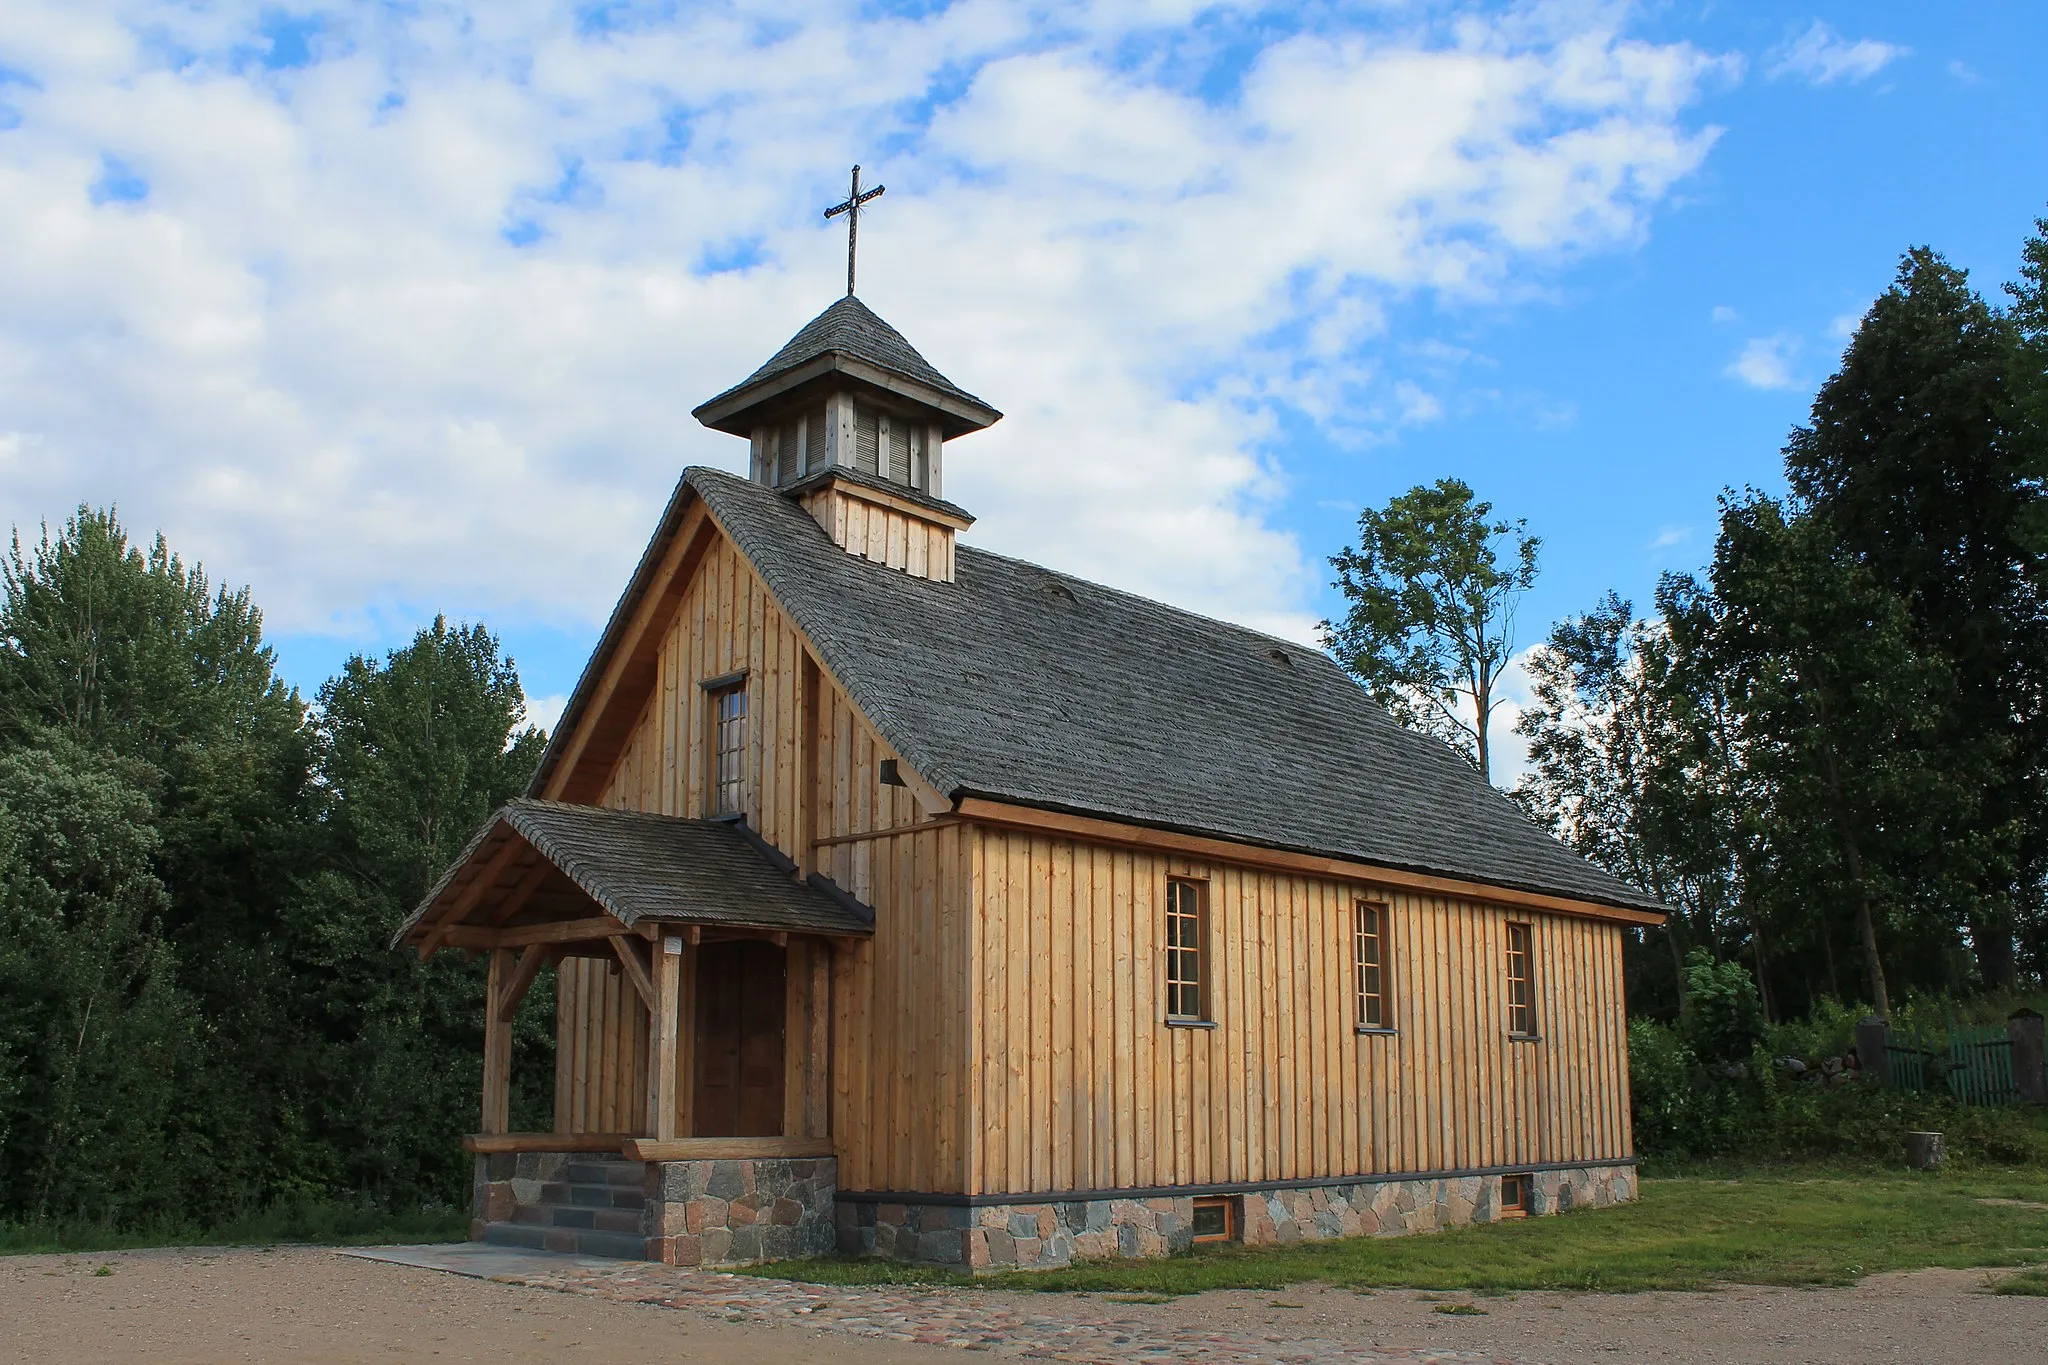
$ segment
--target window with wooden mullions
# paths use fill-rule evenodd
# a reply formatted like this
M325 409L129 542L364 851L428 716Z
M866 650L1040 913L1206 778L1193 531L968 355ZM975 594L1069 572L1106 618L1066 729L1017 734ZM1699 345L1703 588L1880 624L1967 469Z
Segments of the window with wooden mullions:
M1354 953L1357 1027L1367 1030L1391 1029L1386 987L1386 932L1385 907L1360 901L1355 908Z
M1510 922L1507 926L1507 947L1508 1021L1509 1033L1515 1037L1532 1038L1537 1037L1537 1022L1534 1009L1533 962L1530 925Z
M1202 1022L1206 1020L1205 960L1205 885L1200 882L1175 878L1167 882L1166 933L1166 995L1167 1017L1170 1022Z
M710 697L713 720L713 772L711 814L717 816L743 813L745 808L745 764L747 744L747 695L743 682L714 691Z

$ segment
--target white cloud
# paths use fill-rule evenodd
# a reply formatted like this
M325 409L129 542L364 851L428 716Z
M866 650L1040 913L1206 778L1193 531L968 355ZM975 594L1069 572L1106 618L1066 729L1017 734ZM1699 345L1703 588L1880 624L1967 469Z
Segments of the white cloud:
M1694 534L1693 528L1684 526L1668 526L1662 528L1647 547L1650 551L1655 552L1680 546L1690 542Z
M1870 78L1895 61L1909 55L1912 49L1867 38L1852 42L1843 38L1823 21L1816 20L1802 33L1773 50L1766 59L1767 74L1775 79L1796 78L1818 86L1842 81L1857 82Z
M975 541L1302 638L1319 573L1265 515L1287 474L1270 447L1283 407L1368 434L1440 415L1441 384L1386 337L1388 305L1421 293L1483 304L1572 259L1630 246L1715 137L1688 120L1696 86L1721 64L1687 45L1638 42L1571 7L1344 30L1207 6L1199 28L1176 5L1049 0L1032 10L973 0L913 17L882 16L853 0L626 13L608 28L544 3L341 7L324 15L310 66L264 71L263 6L17 0L0 27L16 126L0 135L0 406L10 431L0 517L27 524L83 501L108 502L259 595L274 629L356 631L398 606L585 628L603 619L678 471L689 462L741 465L744 446L696 426L689 407L742 377L838 292L840 239L817 221L855 159L890 189L862 236L862 295L953 378L1011 414L949 455L948 493L982 515ZM1212 72L1214 32L1240 33L1252 55L1220 96L1180 72Z
M1852 338L1863 321L1864 313L1860 311L1853 311L1839 315L1831 321L1828 327L1828 334L1831 338L1845 342Z
M1774 336L1750 339L1739 356L1725 370L1726 374L1754 388L1769 390L1780 390L1794 387L1796 382L1791 373L1791 359L1797 348L1796 339L1782 333Z
M1717 305L1711 311L1710 316L1712 321L1718 324L1727 324L1739 320L1739 314L1734 308L1723 305Z
M552 694L544 696L527 698L526 703L527 722L551 734L566 706L567 694Z

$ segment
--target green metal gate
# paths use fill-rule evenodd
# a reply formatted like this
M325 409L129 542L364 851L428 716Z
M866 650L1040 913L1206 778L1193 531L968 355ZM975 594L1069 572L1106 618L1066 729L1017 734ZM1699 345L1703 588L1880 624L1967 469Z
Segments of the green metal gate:
M2017 1102L2019 1095L2013 1074L2011 1037L2005 1028L1951 1026L1944 1038L1891 1034L1885 1044L1892 1085L1911 1091L1944 1090L1964 1104L1985 1105Z

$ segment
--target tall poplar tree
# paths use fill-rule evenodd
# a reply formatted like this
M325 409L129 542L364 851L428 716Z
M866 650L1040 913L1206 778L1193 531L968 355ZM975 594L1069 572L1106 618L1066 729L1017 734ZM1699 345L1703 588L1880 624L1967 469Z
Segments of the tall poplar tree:
M1490 780L1492 719L1503 702L1498 680L1513 657L1516 604L1535 579L1540 539L1527 535L1525 521L1493 520L1493 508L1462 481L1448 478L1409 490L1380 509L1367 508L1358 519L1359 542L1330 559L1348 607L1341 621L1321 623L1325 646L1400 723L1442 739L1463 754Z

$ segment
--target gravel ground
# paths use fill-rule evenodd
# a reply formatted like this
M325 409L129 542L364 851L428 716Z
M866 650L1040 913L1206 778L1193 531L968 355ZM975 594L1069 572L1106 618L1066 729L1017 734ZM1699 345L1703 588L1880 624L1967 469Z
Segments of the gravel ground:
M739 1294L772 1293L746 1322L731 1307L674 1309L613 1299L599 1285L568 1294L342 1257L318 1248L201 1250L0 1258L0 1361L119 1362L494 1360L688 1359L733 1353L753 1365L811 1362L829 1348L837 1365L936 1365L961 1353L776 1315L773 1281L725 1280ZM1382 1352L1391 1359L1493 1359L1505 1365L1574 1365L1578 1362L1711 1362L1715 1365L1862 1365L1892 1361L1969 1365L2048 1362L2048 1300L1987 1296L1985 1272L1928 1271L1875 1277L1847 1290L1732 1289L1710 1294L1526 1294L1486 1299L1395 1291L1361 1294L1303 1286L1283 1293L1210 1293L1160 1305L1117 1303L1100 1296L832 1290L836 1303L872 1294L875 1315L894 1310L914 1332L919 1314L955 1320L966 1300L991 1318L1071 1323L1054 1341L1009 1340L1002 1353L1126 1361L1157 1355L1146 1345L1208 1333L1204 1356L1227 1357L1230 1340L1257 1341L1260 1356L1326 1357L1335 1350ZM1448 1315L1435 1310L1445 1300L1476 1304L1485 1315ZM620 1278L621 1293L647 1294L644 1276Z

